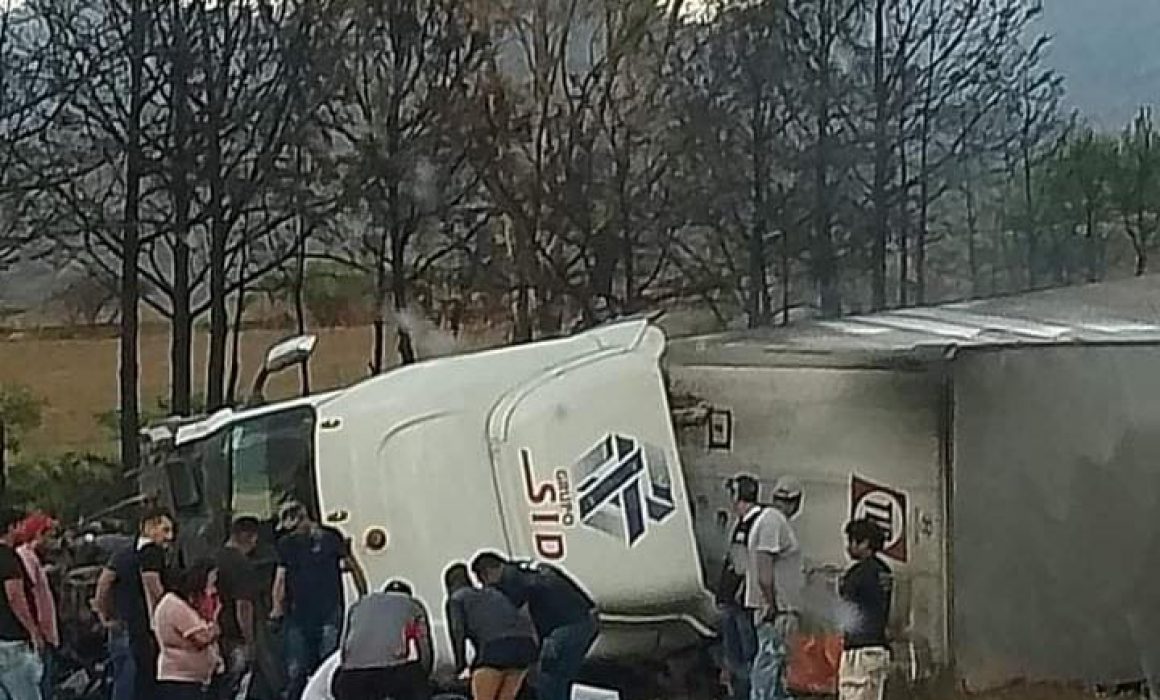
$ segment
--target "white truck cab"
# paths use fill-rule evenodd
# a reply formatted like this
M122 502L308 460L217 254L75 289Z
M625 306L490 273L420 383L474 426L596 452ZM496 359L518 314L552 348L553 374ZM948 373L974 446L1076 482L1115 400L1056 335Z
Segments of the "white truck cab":
M689 644L712 629L712 603L706 592L660 365L665 335L647 320L632 320L562 339L428 361L390 371L344 390L233 412L227 411L176 428L161 469L143 470L142 485L172 504L184 526L209 540L231 516L252 515L270 523L285 500L297 499L348 537L374 588L395 577L409 581L431 614L440 666L452 663L444 623L443 571L453 561L467 561L483 549L556 564L576 578L597 602L605 626L595 654L615 658L657 654Z

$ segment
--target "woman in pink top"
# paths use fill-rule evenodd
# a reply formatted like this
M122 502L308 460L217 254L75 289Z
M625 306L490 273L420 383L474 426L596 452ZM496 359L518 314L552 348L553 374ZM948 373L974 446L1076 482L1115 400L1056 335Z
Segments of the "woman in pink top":
M220 664L217 642L219 631L216 621L208 619L199 610L204 607L204 601L216 596L216 571L212 562L199 562L179 573L172 590L163 596L154 613L153 626L159 647L157 679L157 700L202 700L211 681Z
M56 521L42 511L35 511L27 516L18 526L17 535L18 546L17 552L28 576L31 586L33 609L38 627L46 643L42 660L44 665L41 686L43 700L51 700L54 683L54 655L60 644L56 604L41 557L46 537L56 526Z

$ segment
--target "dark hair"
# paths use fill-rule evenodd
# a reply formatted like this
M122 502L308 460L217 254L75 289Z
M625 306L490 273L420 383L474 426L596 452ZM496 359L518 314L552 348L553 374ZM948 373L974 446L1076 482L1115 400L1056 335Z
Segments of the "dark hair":
M258 536L261 529L261 523L256 517L248 516L242 516L233 520L230 530L231 536L235 537L250 536L248 535Z
M447 569L444 574L444 579L445 591L449 595L462 588L471 587L471 581L467 565L462 562L453 562Z
M0 507L0 536L4 535L15 525L21 522L25 517L24 511L13 507Z
M173 521L172 517L168 510L162 507L151 507L142 511L139 521L139 525L142 531L148 525L155 523L163 519L167 519Z
M386 583L383 589L383 592L388 593L401 593L409 596L413 596L413 589L410 584L400 579L392 579Z
M753 477L749 475L744 474L734 477L731 481L731 489L734 502L757 503L759 495L759 482Z
M473 559L471 565L471 571L475 574L477 578L483 579L486 573L495 571L502 568L507 562L502 556L494 552L482 552Z
M171 588L172 592L187 602L191 602L193 598L206 590L211 572L216 569L216 564L211 559L200 559L191 565L179 571L175 577Z
M885 544L886 534L880 526L871 520L863 518L851 521L845 526L845 534L851 542L860 543L866 543L873 552L878 552L882 550Z

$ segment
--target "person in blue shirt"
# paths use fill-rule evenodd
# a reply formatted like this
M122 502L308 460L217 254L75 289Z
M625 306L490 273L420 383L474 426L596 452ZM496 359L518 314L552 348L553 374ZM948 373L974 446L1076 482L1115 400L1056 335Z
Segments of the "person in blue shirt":
M300 503L289 502L280 509L280 529L287 533L277 543L278 561L272 595L272 618L282 620L286 647L287 699L294 700L300 697L306 681L322 662L338 649L344 608L342 575L346 570L353 575L360 596L365 595L368 589L365 574L352 553L349 541L336 530L317 523Z

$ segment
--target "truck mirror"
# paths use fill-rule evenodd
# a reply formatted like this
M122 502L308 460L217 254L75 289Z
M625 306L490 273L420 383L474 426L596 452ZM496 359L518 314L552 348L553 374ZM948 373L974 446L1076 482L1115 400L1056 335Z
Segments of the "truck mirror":
M270 375L299 364L306 362L311 356L317 344L317 336L311 335L304 335L291 338L277 343L268 350L262 367L255 377L253 387L248 401L248 405L260 405L263 401L263 389Z
M268 350L264 364L264 369L267 374L279 372L289 367L300 364L310 358L317 344L317 336L311 335L304 335L291 338L276 344Z

